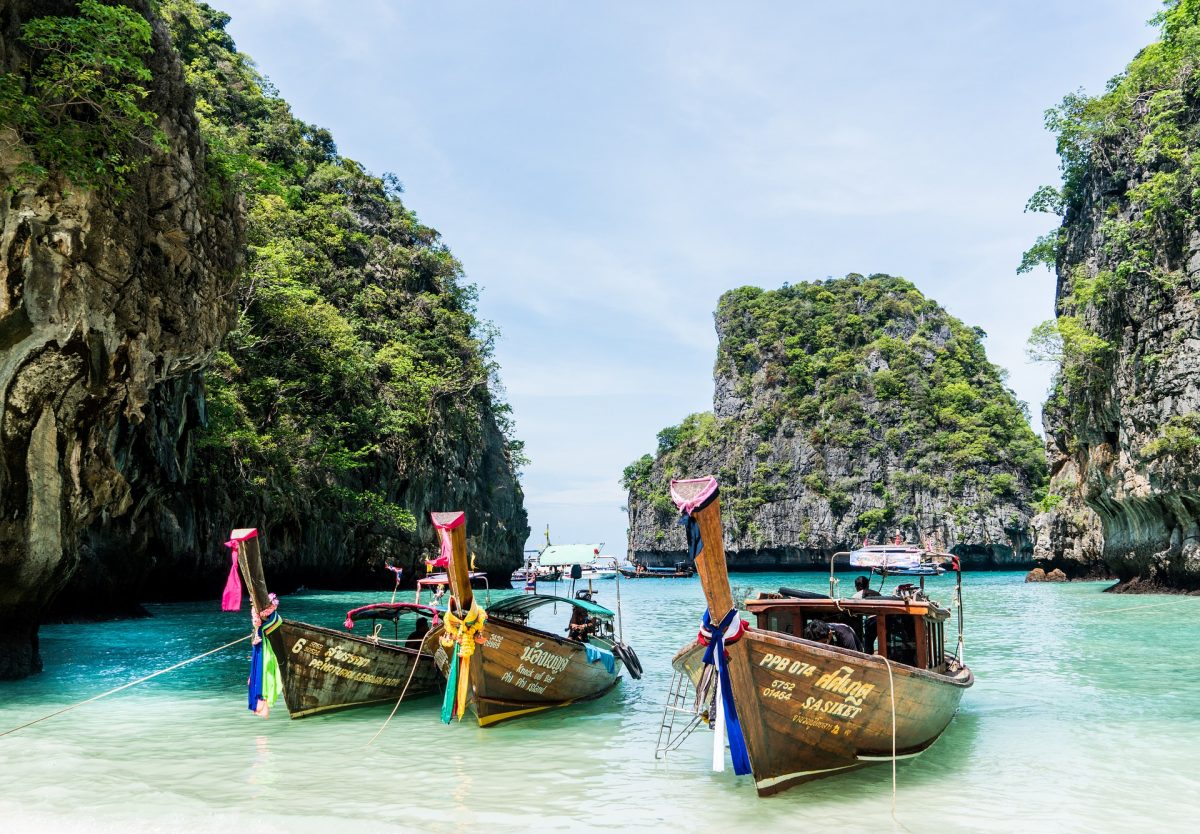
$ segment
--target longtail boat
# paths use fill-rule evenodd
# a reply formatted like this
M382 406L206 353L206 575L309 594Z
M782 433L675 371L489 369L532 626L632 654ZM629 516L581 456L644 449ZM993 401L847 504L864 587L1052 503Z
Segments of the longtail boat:
M465 515L461 512L431 513L447 559L451 593L442 628L434 631L439 642L433 659L448 680L441 718L445 723L472 710L481 726L598 697L615 687L623 664L634 677L641 673L635 653L614 634L614 612L587 599L584 591L574 599L538 594L514 595L481 609L468 580L465 539ZM528 625L531 612L553 603L571 607L572 614L567 636L554 634Z
M903 586L895 597L837 598L811 592L764 593L744 602L755 624L742 620L732 598L723 547L719 496L715 477L671 482L671 495L684 515L689 547L699 571L707 607L699 637L676 654L672 666L697 689L696 711L705 712L715 726L714 767L723 770L726 729L736 773L752 774L759 795L769 795L797 784L865 766L916 755L934 743L953 718L963 693L973 682L972 672L961 662L961 607L958 657L944 652L944 625L950 613L912 586ZM856 645L855 649L836 644L838 637Z
M685 563L678 563L673 567L655 567L640 565L633 567L622 567L618 569L621 575L629 579L668 578L691 578L697 573L693 567Z
M284 618L278 613L278 599L268 592L256 529L234 529L227 545L233 550L233 563L223 602L224 610L238 610L242 594L237 582L239 573L248 590L256 642L250 682L248 708L265 717L281 693L292 719L355 706L421 696L441 690L442 681L428 649L434 644L427 640L428 626L437 620L435 608L409 603L378 603L349 610L343 626L351 630L357 621L368 620L375 624L371 636L362 636ZM383 634L385 622L392 624L391 636Z

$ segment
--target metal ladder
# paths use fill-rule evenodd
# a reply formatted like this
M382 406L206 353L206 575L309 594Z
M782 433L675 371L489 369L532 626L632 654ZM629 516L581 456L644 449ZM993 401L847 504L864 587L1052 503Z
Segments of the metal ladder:
M665 758L667 753L678 748L686 738L703 723L707 724L706 711L700 709L691 679L683 671L675 670L668 690L655 751L655 759ZM677 727L677 718L684 721L682 726Z

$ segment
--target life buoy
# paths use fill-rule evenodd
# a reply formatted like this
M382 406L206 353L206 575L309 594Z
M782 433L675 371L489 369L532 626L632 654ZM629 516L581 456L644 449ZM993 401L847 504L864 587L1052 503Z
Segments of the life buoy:
M643 673L643 669L637 656L632 647L622 643L614 643L614 651L624 664L631 677L636 680L641 678Z

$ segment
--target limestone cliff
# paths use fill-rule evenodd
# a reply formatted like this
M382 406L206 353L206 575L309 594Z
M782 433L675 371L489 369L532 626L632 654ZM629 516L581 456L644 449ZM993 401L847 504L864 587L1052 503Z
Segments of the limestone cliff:
M133 439L145 436L144 422L163 409L165 385L181 403L195 400L198 370L208 363L232 320L231 290L238 276L241 229L232 198L204 189L205 152L182 71L164 26L155 24L147 65L154 77L145 105L155 113L167 147L130 175L125 198L75 185L54 174L42 179L21 175L32 153L10 124L0 136L0 292L0 612L0 677L17 677L40 668L35 631L43 610L75 570L79 548L91 526L133 513L147 496L136 485L157 461L127 454ZM75 13L74 3L9 0L0 19L0 60L6 73L24 73L31 57L18 38L21 24L35 16Z
M1014 567L1031 562L1030 501L1045 479L1039 444L997 367L987 362L979 330L966 327L900 277L850 275L843 279L792 285L770 292L748 287L726 293L715 315L720 344L715 369L714 413L694 415L659 434L658 457L646 456L628 468L630 553L655 565L685 558L684 536L666 492L669 479L716 473L723 485L726 551L731 569L827 568L829 555L869 538L890 541L895 535L952 548L970 566Z
M403 204L395 178L373 176L338 152L329 132L298 120L223 30L228 17L194 0L119 3L0 2L0 107L7 116L0 142L0 277L0 510L0 677L17 677L38 669L36 627L47 612L69 616L129 612L145 599L217 598L229 563L223 543L229 528L259 526L273 587L386 584L385 559L414 568L433 545L428 510L465 508L479 567L505 577L519 563L528 528L516 469L522 459L499 390L488 327L474 317L474 290L439 237ZM37 56L27 23L40 19L69 34L82 62L124 40L92 38L113 20L114 9L150 23L144 78L123 54L116 83L145 84L144 111L154 117L122 156L120 144L63 143L38 120ZM68 106L83 134L104 120L77 102ZM142 145L150 150L143 165L128 164Z
M1200 139L1200 89L1196 45L1200 37L1200 2L1172 2L1162 16L1163 39L1145 49L1100 97L1071 96L1049 113L1048 124L1057 133L1064 172L1063 190L1042 189L1034 207L1060 210L1064 216L1062 226L1030 251L1058 269L1056 318L1035 332L1035 346L1061 364L1044 416L1052 480L1037 555L1072 575L1116 574L1123 589L1200 589L1200 231Z

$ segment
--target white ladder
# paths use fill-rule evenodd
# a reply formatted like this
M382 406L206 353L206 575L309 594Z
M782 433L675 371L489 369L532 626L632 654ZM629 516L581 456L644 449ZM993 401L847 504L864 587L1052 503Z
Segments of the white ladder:
M675 670L668 690L655 753L655 759L665 758L667 753L678 748L687 737L703 723L708 724L709 709L700 709L699 698L696 696L694 686L689 676L680 670ZM677 726L677 719L683 721L682 726Z

